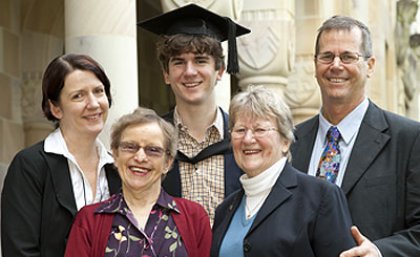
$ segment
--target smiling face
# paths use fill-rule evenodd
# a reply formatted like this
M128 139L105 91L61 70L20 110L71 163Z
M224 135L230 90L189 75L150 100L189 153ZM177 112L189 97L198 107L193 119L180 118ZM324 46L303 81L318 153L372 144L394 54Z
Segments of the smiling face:
M207 54L199 54L190 52L169 58L168 72L164 72L164 78L166 83L170 85L175 96L177 105L200 105L209 101L213 101L214 90L217 80L221 79L225 68L220 68L219 70L215 70L215 62L213 57Z
M90 71L75 70L66 77L63 89L61 90L58 103L49 102L51 112L59 121L59 125L63 134L72 133L75 135L91 135L96 137L103 129L108 114L109 104L107 96L106 97L104 86L98 78Z
M139 192L151 192L160 193L162 175L168 171L173 159L164 152L162 156L154 155L147 155L143 147L149 147L149 149L164 149L164 136L161 129L157 123L154 122L150 123L129 126L121 133L120 145L128 144L137 145L141 147L137 152L131 152L123 151L121 147L113 150L114 159L120 176L122 181L122 186L124 194L136 194Z
M325 64L315 61L316 78L320 87L323 101L323 105L328 105L333 103L344 104L354 107L358 105L365 97L365 88L367 78L372 74L375 63L374 57L370 57L366 61L362 56L357 62L349 64L343 64L338 57L330 64ZM361 51L362 39L362 34L359 28L355 27L350 30L337 30L333 29L322 32L319 41L319 54L330 52L337 56L345 52L359 53L363 56L365 54Z
M268 119L256 118L246 112L240 112L234 117L235 123L232 130L239 129L243 129L247 130L242 138L234 138L232 134L232 145L235 159L239 167L250 177L254 177L267 169L273 165L283 157L283 153L287 153L290 145L284 138L282 138L277 130L267 130L267 129L272 128L278 129L274 119ZM262 137L256 137L251 130L257 130L259 129L266 129L267 131Z

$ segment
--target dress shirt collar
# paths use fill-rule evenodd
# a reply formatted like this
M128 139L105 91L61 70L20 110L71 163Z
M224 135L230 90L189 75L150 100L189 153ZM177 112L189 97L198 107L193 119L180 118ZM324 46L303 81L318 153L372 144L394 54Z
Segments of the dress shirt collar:
M338 129L344 142L348 145L354 136L356 136L364 116L369 106L369 102L367 98L366 98L351 112L338 124L336 126ZM321 112L319 116L319 135L325 139L327 132L331 126L335 126L328 122Z
M49 134L45 140L44 145L44 151L50 153L61 155L65 156L69 160L76 164L77 163L73 155L69 151L67 147L66 143L60 129L58 128ZM110 164L114 162L113 157L109 154L107 150L103 144L99 139L96 139L96 146L98 150L99 158L99 167L103 167L106 164Z
M224 128L223 119L223 115L219 107L218 106L216 112L216 117L212 124L207 128L209 128L213 126L215 127L220 135L220 138L223 139L224 137ZM174 123L177 129L178 128L187 128L183 123L180 115L177 110L177 107L175 107L174 112Z

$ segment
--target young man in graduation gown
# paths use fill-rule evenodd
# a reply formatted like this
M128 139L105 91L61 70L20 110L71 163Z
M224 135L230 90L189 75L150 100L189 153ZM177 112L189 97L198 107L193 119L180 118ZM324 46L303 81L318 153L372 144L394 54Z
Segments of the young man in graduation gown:
M175 96L176 105L173 111L165 115L166 119L172 122L177 128L179 140L177 157L172 170L168 174L163 183L165 190L172 195L186 198L202 204L213 222L215 208L224 198L240 187L239 178L241 172L234 160L230 145L230 136L228 128L228 116L216 103L214 88L222 76L225 70L223 50L220 42L228 40L228 61L227 72L233 74L239 72L236 49L236 38L251 31L226 17L222 17L195 4L190 4L139 23L140 27L162 36L157 44L157 53L163 72L164 80L171 88Z

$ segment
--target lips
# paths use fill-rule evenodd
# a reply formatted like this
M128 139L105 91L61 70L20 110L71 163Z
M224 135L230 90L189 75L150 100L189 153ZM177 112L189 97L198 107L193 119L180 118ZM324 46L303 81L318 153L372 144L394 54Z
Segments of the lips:
M102 115L102 113L98 113L94 114L86 115L83 117L87 119L87 120L91 120L91 121L100 119Z
M343 83L348 80L344 78L328 78L328 82L329 81L333 83Z
M191 88L199 86L201 83L202 82L187 82L182 84L184 85L182 86L189 88Z
M257 154L261 152L261 150L251 149L247 150L243 150L242 152L246 155L250 155Z
M135 173L145 174L151 171L150 170L150 169L145 168L136 166L129 166L129 168L128 166L129 170Z

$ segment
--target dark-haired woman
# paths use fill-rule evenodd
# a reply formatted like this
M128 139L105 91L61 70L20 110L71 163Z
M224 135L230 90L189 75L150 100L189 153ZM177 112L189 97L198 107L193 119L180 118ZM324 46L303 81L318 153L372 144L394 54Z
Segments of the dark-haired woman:
M118 174L113 167L113 159L104 146L98 139L98 135L103 129L111 103L110 82L101 66L89 56L83 55L69 54L53 59L44 73L42 84L42 109L47 118L55 123L56 129L44 140L18 153L11 163L6 176L2 193L1 210L1 235L3 256L23 257L30 256L55 257L63 256L67 237L74 217L78 210L85 205L101 201L120 190L121 183Z

